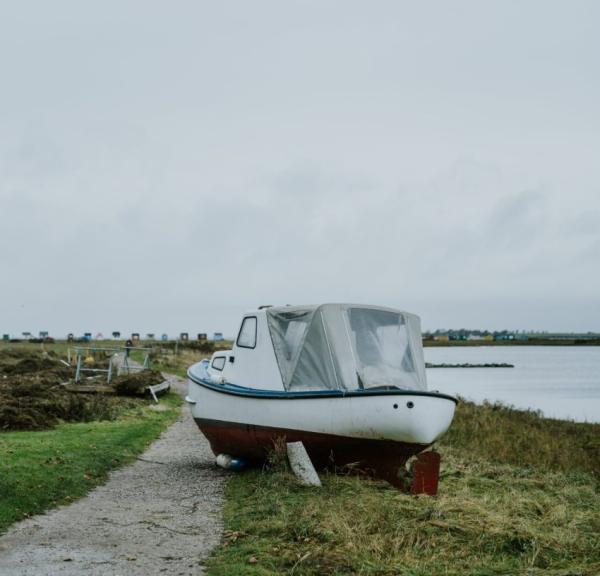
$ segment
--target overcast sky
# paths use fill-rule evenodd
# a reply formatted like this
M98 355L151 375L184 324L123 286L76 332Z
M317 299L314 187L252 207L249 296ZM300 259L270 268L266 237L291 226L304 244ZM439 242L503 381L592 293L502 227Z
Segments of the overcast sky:
M18 1L0 0L0 332L48 330L57 336L70 331L235 332L242 310L262 304L295 304L343 301L389 305L421 314L424 329L471 327L600 331L600 3L593 1L281 1Z

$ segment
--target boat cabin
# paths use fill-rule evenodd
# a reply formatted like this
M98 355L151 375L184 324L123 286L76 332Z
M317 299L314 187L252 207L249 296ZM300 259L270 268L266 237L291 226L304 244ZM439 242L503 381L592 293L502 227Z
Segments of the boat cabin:
M258 389L291 391L383 389L427 390L419 316L389 308L352 304L323 304L315 306L298 306L270 307L245 313L232 350L214 352L207 370L211 381Z

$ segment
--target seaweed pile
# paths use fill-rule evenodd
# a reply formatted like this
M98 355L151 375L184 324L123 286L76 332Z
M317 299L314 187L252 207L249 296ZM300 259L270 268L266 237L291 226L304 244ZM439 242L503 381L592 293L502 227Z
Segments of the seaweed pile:
M52 353L15 350L1 350L0 355L0 430L38 430L50 428L62 421L82 421L114 419L125 408L135 405L136 400L117 397L116 393L108 394L73 394L63 384L73 377L73 369L61 362L56 355Z
M34 374L42 374L46 377L67 379L72 375L72 370L60 361L54 352L42 352L26 351L15 349L0 350L0 379L4 379L9 376L28 376Z

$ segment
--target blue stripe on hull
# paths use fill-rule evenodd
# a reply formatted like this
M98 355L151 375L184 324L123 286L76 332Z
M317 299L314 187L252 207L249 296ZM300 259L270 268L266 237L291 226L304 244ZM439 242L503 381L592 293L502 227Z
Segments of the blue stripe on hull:
M188 376L189 380L199 385L217 392L238 396L262 399L278 399L287 400L317 398L367 397L374 396L420 396L440 398L453 401L457 404L458 400L452 396L436 392L404 390L391 387L387 388L356 390L352 391L344 390L287 391L265 390L240 386L229 383L220 384L196 376L188 369Z

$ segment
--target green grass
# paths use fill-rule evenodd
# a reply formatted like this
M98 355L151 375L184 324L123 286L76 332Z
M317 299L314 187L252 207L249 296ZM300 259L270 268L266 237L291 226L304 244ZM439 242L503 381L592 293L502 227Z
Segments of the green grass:
M462 401L451 428L438 445L443 459L438 497L413 497L399 492L385 483L357 477L322 475L322 489L301 487L285 467L232 475L227 486L224 515L225 529L223 540L206 565L211 576L294 574L299 575L461 575L598 576L600 569L600 426L544 419L538 414L490 404L479 406ZM0 434L0 530L14 520L77 497L105 478L107 471L133 458L168 422L154 420L168 414L135 415L116 422L63 425L49 432ZM177 356L165 354L158 369L184 376L188 367L203 356L187 349ZM10 487L10 507L3 506ZM11 438L10 448L3 440Z
M408 497L385 483L362 478L322 475L322 489L300 487L290 472L280 467L272 472L252 471L231 475L226 491L224 539L207 563L210 576L295 574L300 575L460 575L497 576L501 575L598 576L600 572L600 425L545 419L535 412L514 410L497 404L477 405L464 401L459 404L453 425L437 446L443 457L438 497ZM172 362L182 375L195 358L179 357Z
M517 574L567 576L600 574L600 499L598 473L600 426L547 420L532 412L522 412L499 406L462 403L451 430L438 447L443 456L439 495L435 497L413 497L399 492L385 483L362 478L322 475L322 489L300 487L289 471L280 467L272 472L252 471L232 476L227 487L224 540L208 562L208 573L213 576L286 574L435 575L491 575Z
M70 424L61 424L52 430L29 432L0 432L0 533L13 522L83 496L92 488L104 481L111 470L131 461L149 445L179 415L181 400L176 394L170 394L161 398L161 403L167 404L168 410L157 411L148 406L134 408L122 414L119 420Z

